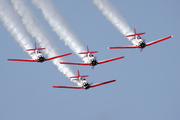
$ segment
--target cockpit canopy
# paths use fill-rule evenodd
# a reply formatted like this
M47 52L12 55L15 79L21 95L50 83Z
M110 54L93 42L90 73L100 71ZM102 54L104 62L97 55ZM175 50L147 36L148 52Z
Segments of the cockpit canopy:
M84 77L80 77L80 80L85 80L85 78Z
M90 52L89 57L93 57L93 56Z
M137 39L141 39L141 38L138 34Z
M37 51L37 53L42 53L39 51Z

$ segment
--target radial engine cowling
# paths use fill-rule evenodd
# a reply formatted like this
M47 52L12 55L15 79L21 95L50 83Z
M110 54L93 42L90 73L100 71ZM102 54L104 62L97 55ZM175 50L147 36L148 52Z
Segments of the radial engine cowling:
M98 64L97 60L95 59L94 58L91 62L91 66L94 66Z
M43 61L44 63L45 59L43 56L40 56L38 60L38 61L42 63Z

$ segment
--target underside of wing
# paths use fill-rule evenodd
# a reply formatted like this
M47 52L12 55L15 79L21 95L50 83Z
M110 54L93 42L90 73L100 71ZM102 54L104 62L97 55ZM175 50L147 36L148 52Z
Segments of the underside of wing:
M20 59L6 59L9 61L18 61L31 62L38 62L38 60L32 60Z
M114 59L104 60L97 63L100 64L112 61L124 58L124 56L120 56L122 57L112 58Z
M78 89L83 89L83 87L75 86L76 87L72 86L51 86L54 88L65 88Z
M53 57L45 59L47 60L45 61L51 60L56 58L63 57L69 55L73 54L72 53L69 53L65 54Z
M90 87L95 87L106 84L113 82L117 81L116 80L113 80L109 81L101 83L91 85Z
M165 40L173 37L174 36L169 36L164 38L151 42L147 43L146 46L150 46L151 45Z
M133 48L139 48L139 46L120 46L118 47L107 47L110 49L120 49Z
M89 63L77 63L65 62L60 62L60 64L64 64L77 65L92 65Z

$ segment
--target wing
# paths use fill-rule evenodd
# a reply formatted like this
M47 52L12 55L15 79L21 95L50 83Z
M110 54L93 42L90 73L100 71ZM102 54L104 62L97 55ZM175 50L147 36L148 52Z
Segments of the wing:
M98 64L100 64L112 61L124 58L124 56L120 56L122 57L119 57L111 59L98 62Z
M165 40L173 37L174 36L169 36L164 38L151 42L147 43L146 46L150 46L151 45Z
M53 57L45 59L47 60L45 61L51 60L56 58L63 57L69 55L73 54L72 53L69 53L65 54Z
M6 59L9 61L19 61L32 62L38 62L38 60L32 60L20 59Z
M65 88L78 89L83 89L83 87L74 86L76 87L72 86L51 86L54 88Z
M77 63L65 62L60 62L60 64L64 64L77 65L92 65L89 63Z
M116 80L113 80L109 81L101 83L91 85L90 87L95 87L106 84L113 82L117 81Z
M139 48L139 46L120 46L118 47L107 47L110 49L118 49L131 48Z

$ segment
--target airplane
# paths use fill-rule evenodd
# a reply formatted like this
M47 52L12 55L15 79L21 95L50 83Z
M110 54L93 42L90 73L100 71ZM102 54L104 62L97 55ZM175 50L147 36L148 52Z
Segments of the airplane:
M94 84L92 85L87 82L85 78L86 77L88 77L88 75L83 75L81 76L79 72L79 69L78 72L78 76L69 77L73 80L71 81L76 80L79 82L78 86L51 86L54 88L64 88L79 89L86 89L86 90L90 88L95 87L106 84L117 81L115 80L107 81L102 83Z
M136 31L135 27L134 30L135 34L131 35L127 35L126 37L135 37L133 38L132 38L131 42L133 42L131 43L135 45L131 46L126 46L112 47L107 47L110 49L116 49L131 48L141 48L141 50L147 46L153 45L154 44L165 40L173 37L174 36L169 36L158 40L147 43L146 44L144 40L141 40L143 39L139 36L145 34L145 32L141 33L136 33Z
M87 52L82 52L78 54L85 54L87 55L83 58L85 61L85 63L79 63L65 62L60 62L60 64L64 64L77 65L89 65L94 67L95 66L98 64L100 64L112 61L124 58L124 56L119 57L107 60L100 61L98 62L94 56L93 57L92 53L96 53L99 51L89 51L88 45L87 47Z
M51 60L57 58L69 55L73 54L71 53L69 53L57 56L49 58L45 58L41 53L39 50L43 50L46 48L37 48L36 46L36 42L35 44L35 49L28 49L25 51L35 51L31 54L33 54L32 58L34 58L32 60L22 59L6 59L9 61L19 61L34 62L41 62L41 63L45 61Z

